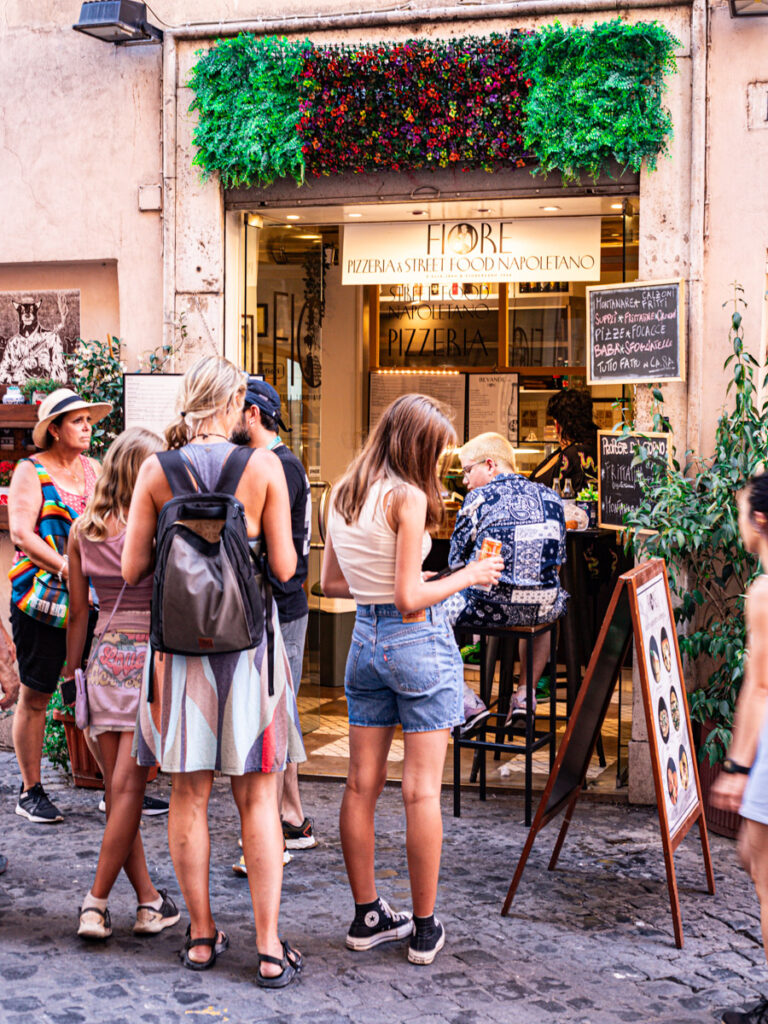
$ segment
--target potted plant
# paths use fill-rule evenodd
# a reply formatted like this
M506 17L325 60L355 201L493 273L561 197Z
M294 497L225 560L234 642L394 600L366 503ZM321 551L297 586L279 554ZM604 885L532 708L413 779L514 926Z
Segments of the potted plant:
M40 404L46 395L54 391L63 386L63 382L45 377L39 378L28 378L21 386L21 390L27 403L36 404Z
M712 455L706 459L687 451L685 463L659 461L650 480L643 485L643 500L640 507L626 514L624 521L631 531L630 546L637 556L665 558L676 605L680 650L695 675L697 684L690 695L691 716L700 726L699 756L705 800L730 742L735 705L744 676L746 645L744 592L759 570L756 559L745 550L738 528L737 493L753 475L761 470L768 444L765 401L758 408L755 376L765 371L744 348L737 287L729 335L732 351L724 363L731 376L727 391L732 403L719 417ZM707 807L707 820L713 831L734 835L738 827L738 816ZM658 404L654 418L654 429L669 429L663 413L663 393L656 387L653 392ZM640 445L635 461L650 458ZM640 530L656 531L641 535Z
M581 489L576 498L576 505L581 508L587 513L588 519L588 528L592 529L597 527L598 519L598 506L599 496L596 482L591 482Z
M71 769L75 786L86 788L104 788L103 778L98 766L89 749L82 731L77 728L74 716L74 710L62 702L60 691L56 689L50 701L46 715L46 727L44 736L43 753L52 764L60 766L66 771Z

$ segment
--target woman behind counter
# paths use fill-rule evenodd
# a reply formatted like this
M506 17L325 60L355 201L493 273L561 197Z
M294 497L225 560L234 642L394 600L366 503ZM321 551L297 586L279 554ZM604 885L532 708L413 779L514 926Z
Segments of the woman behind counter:
M561 490L566 480L570 480L573 488L574 497L586 486L597 479L597 426L593 421L592 397L585 389L567 389L553 394L547 405L547 414L554 419L559 447L552 455L546 457L531 473L529 480L551 487L558 483Z
M12 588L10 617L21 682L20 696L13 720L13 742L22 777L16 813L34 823L56 823L64 819L60 811L48 798L41 783L41 762L46 710L64 666L69 602L67 543L71 525L82 512L93 493L100 465L84 454L90 446L92 425L110 413L111 403L89 403L67 387L50 393L40 405L32 439L42 453L19 461L12 479L9 497L9 530L17 551L9 575ZM90 647L96 615L90 612L85 651Z

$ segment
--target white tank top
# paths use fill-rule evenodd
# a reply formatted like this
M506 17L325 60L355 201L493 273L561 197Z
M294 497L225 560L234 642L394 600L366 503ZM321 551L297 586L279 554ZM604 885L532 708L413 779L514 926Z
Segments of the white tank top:
M349 526L331 504L329 515L328 529L339 565L357 604L394 604L396 535L387 521L385 513L388 493L403 481L391 478L377 480L372 486L357 520ZM425 531L422 543L422 562L429 552L432 543L429 533Z

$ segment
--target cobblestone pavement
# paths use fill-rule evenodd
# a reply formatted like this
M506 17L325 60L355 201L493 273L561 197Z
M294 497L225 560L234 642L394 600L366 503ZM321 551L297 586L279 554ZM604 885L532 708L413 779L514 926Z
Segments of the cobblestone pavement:
M135 906L128 882L119 879L110 901L114 935L104 946L84 945L75 935L77 908L91 881L104 819L97 809L100 793L49 784L67 818L61 826L32 826L13 814L18 775L12 754L0 753L0 849L11 861L0 880L0 1021L16 1024L137 1024L193 1024L207 1020L248 1024L393 1024L410 1020L426 1024L537 1024L541 1022L690 1024L718 1019L717 1009L747 1004L764 986L766 971L760 940L758 905L748 878L736 865L735 843L711 837L718 893L707 897L697 834L691 833L676 855L685 938L682 952L674 947L658 825L653 810L584 802L579 805L556 873L545 871L558 826L553 822L538 838L508 919L498 913L525 837L520 799L504 795L481 803L467 794L461 820L451 817L449 794L444 795L445 843L437 910L447 929L447 945L430 969L407 965L404 944L389 944L365 954L349 953L342 944L352 913L338 836L337 816L342 787L336 782L304 783L303 796L321 842L317 849L297 853L285 873L281 933L303 949L307 965L299 983L277 994L258 990L253 981L256 962L247 883L231 874L231 864L238 858L236 814L226 780L216 781L211 808L213 848L212 890L216 923L230 934L232 947L209 973L184 971L177 958L187 918L157 938L139 939L130 932ZM381 893L398 908L409 908L400 790L388 787L379 803L377 865ZM165 818L143 819L143 835L153 878L181 903L166 845ZM168 788L161 781L150 790L161 796Z

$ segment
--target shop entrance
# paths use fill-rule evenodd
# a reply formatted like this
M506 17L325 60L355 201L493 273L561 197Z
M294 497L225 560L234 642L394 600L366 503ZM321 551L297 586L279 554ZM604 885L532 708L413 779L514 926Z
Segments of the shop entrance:
M385 203L375 206L274 207L243 214L242 246L241 351L246 370L264 375L280 392L291 433L283 439L303 461L312 485L314 516L308 587L311 614L300 701L311 774L346 775L347 729L342 675L354 615L352 602L325 599L318 591L323 539L318 523L330 485L358 450L381 404L400 390L431 387L459 395L455 412L460 436L494 428L513 440L519 472L528 473L557 448L554 424L547 416L547 401L562 388L586 386L586 286L637 279L640 210L638 197L606 196L491 200L487 197L428 203ZM546 223L548 233L560 218L589 218L598 229L599 256L592 279L572 280L567 272L525 281L478 280L477 272L441 281L409 279L347 284L342 261L346 225L386 225L385 234L396 236L417 222L432 225L435 239L447 222L481 232L480 221L526 222L527 231ZM608 762L602 784L613 790L617 764L625 763L631 713L631 672L626 675L619 754L619 707L612 711L604 738ZM620 386L591 387L595 423L608 430L630 412L630 394ZM510 394L493 425L478 417L476 400L481 379L491 375L504 379ZM494 765L494 784L518 785L515 766ZM448 463L444 479L446 491L461 496L461 476ZM396 743L390 761L391 777L399 777L403 745Z

